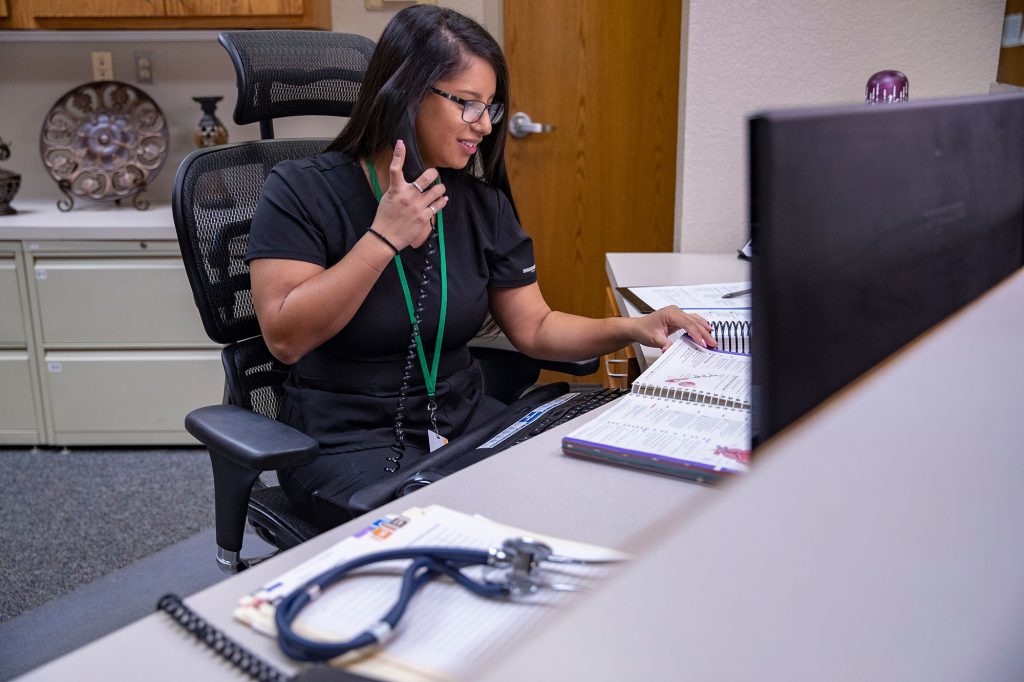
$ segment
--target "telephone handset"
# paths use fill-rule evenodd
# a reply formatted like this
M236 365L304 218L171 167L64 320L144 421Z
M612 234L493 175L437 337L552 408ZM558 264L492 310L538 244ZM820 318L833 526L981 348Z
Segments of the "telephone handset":
M412 183L418 179L425 169L416 141L414 112L407 111L400 126L398 138L403 140L406 150L406 155L403 167L404 176L407 182Z

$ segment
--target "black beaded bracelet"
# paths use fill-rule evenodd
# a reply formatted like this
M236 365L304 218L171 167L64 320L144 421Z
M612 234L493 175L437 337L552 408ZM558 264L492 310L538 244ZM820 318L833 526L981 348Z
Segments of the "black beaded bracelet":
M383 235L371 227L368 228L368 232L374 235L392 249L396 255L399 254L399 250Z

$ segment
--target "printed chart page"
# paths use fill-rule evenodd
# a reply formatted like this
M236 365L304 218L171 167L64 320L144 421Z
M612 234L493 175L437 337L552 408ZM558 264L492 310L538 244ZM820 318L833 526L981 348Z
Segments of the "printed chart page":
M448 580L435 580L418 591L395 631L382 645L360 655L350 655L332 661L358 672L391 680L441 680L462 679L572 600L575 593L543 590L518 600L495 600L477 596ZM451 546L473 548L500 547L504 539L526 535L549 544L556 554L593 559L623 559L621 552L546 536L498 524L480 516L467 515L434 505L380 518L361 531L241 599L234 616L264 634L276 636L273 619L275 603L313 577L345 561L374 552L408 546ZM325 591L302 612L292 627L302 636L329 641L347 640L379 621L397 598L401 575L409 561L393 561L366 567ZM609 565L561 566L546 570L548 576L586 588L613 570ZM465 570L476 579L481 579L482 567Z
M673 396L678 398L699 400L704 397L718 398L749 407L751 396L751 359L749 355L710 350L697 346L689 337L683 336L678 340L635 380L633 387L635 392L647 395Z
M617 400L611 409L565 437L566 441L593 448L592 455L619 452L636 457L653 457L669 461L700 464L715 471L738 473L747 471L750 459L750 412L746 410L631 394Z

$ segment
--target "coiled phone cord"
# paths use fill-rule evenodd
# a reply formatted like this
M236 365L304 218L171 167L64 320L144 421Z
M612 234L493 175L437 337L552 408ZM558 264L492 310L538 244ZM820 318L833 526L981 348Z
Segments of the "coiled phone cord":
M430 271L434 268L431 258L436 254L437 232L436 227L432 227L428 238L426 251L424 255L421 277L416 297L414 315L415 323L411 325L411 330L393 426L395 441L390 447L393 453L385 459L389 463L385 467L386 473L397 473L400 468L400 461L404 455L405 449L404 412L407 395L411 385L417 353L417 341L420 336L420 326L422 322L422 313L425 306Z

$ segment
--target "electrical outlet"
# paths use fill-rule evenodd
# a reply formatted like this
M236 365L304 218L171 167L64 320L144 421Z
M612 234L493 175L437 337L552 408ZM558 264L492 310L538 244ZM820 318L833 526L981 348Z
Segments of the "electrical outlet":
M113 80L113 69L111 52L96 51L91 54L93 77L93 81L104 81Z
M141 52L134 52L136 77L136 81L141 84L153 84L153 64L151 52Z

